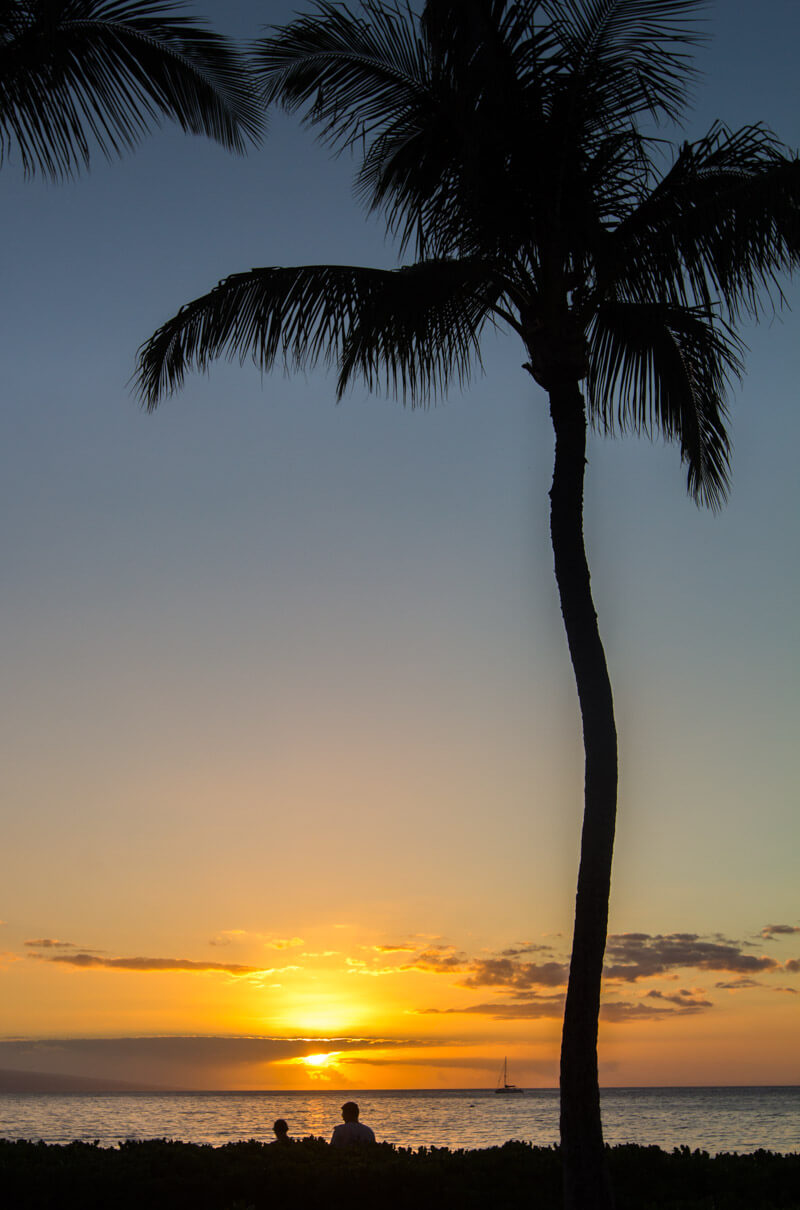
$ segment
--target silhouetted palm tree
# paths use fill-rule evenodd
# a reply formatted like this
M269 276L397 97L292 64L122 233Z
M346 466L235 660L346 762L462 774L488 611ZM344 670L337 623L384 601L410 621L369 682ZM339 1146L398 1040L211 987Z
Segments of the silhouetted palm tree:
M585 802L574 932L561 1053L561 1129L567 1205L606 1208L613 1202L604 1167L597 1070L597 1030L616 813L617 749L612 693L592 599L582 520L587 419L603 431L657 432L678 444L692 496L713 508L725 498L728 472L725 395L740 366L741 346L731 326L743 315L756 316L800 251L800 167L760 125L731 133L721 126L671 154L644 132L658 120L678 120L686 105L697 0L428 0L422 14L367 0L358 11L321 0L310 13L258 44L256 58L267 101L301 113L332 147L361 151L357 185L369 207L383 212L404 253L414 249L414 263L394 271L341 266L258 269L230 277L180 310L140 350L139 386L148 408L182 385L189 367L205 368L219 355L250 357L267 370L281 357L292 367L327 361L337 366L339 394L357 377L420 402L466 378L479 359L479 339L486 324L510 327L523 340L529 373L547 393L556 441L551 500L551 534L560 600L581 708L585 750Z
M142 135L166 117L176 120L185 131L209 135L231 149L240 150L258 134L260 108L249 87L243 60L227 40L180 13L184 5L143 0L0 0L0 161L16 152L25 171L59 179L87 166L94 150L113 156L136 144Z

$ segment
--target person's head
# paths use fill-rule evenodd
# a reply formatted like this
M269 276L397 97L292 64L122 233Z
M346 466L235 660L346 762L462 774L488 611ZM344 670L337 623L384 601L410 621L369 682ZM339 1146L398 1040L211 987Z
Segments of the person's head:
M285 1138L288 1134L288 1123L283 1119L277 1119L274 1123L273 1130L277 1138Z
M344 1103L341 1110L343 1120L346 1122L357 1122L359 1115L359 1107L357 1103L350 1101Z

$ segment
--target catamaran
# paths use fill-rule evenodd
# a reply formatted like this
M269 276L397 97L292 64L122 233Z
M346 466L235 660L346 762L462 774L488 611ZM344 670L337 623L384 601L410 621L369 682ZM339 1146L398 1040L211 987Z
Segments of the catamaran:
M523 1094L524 1088L508 1082L507 1067L507 1058L504 1058L503 1070L498 1080L498 1084L495 1090L495 1094Z

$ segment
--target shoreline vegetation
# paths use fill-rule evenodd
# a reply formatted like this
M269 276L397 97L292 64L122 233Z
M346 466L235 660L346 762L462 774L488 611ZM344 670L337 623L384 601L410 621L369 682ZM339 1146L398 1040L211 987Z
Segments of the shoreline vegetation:
M125 1141L112 1148L84 1142L64 1144L0 1140L0 1184L6 1205L17 1210L94 1210L110 1206L123 1210L266 1210L277 1205L320 1207L330 1210L413 1207L417 1210L466 1210L474 1207L526 1205L557 1210L562 1198L559 1149L514 1141L486 1149L400 1148L384 1142L370 1147L335 1149L313 1136L286 1147L250 1140L214 1146L167 1140ZM769 1152L710 1154L685 1147L668 1152L654 1146L622 1145L605 1148L620 1210L800 1210L800 1154Z

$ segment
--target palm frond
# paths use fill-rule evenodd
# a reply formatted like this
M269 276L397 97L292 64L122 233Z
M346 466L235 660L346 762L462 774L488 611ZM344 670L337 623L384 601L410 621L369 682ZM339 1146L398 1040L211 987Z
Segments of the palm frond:
M136 144L145 133L169 117L188 132L205 134L238 152L259 136L261 110L250 88L244 60L227 40L180 13L184 5L147 0L64 0L57 4L43 0L7 0L0 8L0 160L16 150L25 171L58 179L87 167L94 150L113 157Z
M669 302L637 303L610 302L598 308L590 334L591 368L588 382L589 410L594 423L609 433L619 430L662 436L680 444L681 458L687 465L687 487L694 499L715 509L725 502L729 471L729 442L725 427L727 394L732 380L741 374L743 345L732 330L707 309L673 305Z
M771 132L759 125L732 132L717 124L704 139L682 146L671 169L640 206L623 221L606 244L599 273L601 281L651 294L669 289L674 299L702 302L706 306L719 297L733 321L746 314L757 318L765 306L782 298L779 275L795 270L800 262L800 159L788 157Z
M602 129L635 119L642 114L678 120L687 104L693 72L690 49L703 39L698 27L698 15L706 5L706 0L541 0L541 7L558 39L565 84L563 106L589 128Z
M207 370L213 360L222 357L252 360L267 371L281 358L289 368L304 368L320 362L340 368L339 394L355 374L362 374L372 387L383 369L387 383L398 384L413 400L422 401L447 382L452 371L465 378L470 357L476 354L477 331L486 313L485 288L478 270L431 264L410 269L383 270L346 266L311 266L257 269L226 278L209 293L185 305L139 349L137 391L148 410L153 410L161 399L182 387L188 369Z
M374 0L363 0L363 16L354 13L347 5L318 0L313 11L253 44L254 70L267 104L279 104L290 113L306 109L305 120L320 128L322 138L338 150L366 138L393 121L405 108L419 100L426 81L426 54L412 9L386 5Z
M362 310L346 339L341 359L338 390L340 396L355 375L361 376L371 390L381 386L414 402L426 402L431 396L444 394L453 379L462 387L467 384L475 367L481 364L479 339L483 327L494 311L503 290L492 272L482 262L427 260L386 275L368 307Z
M412 244L417 260L487 252L491 241L477 238L501 211L505 217L500 229L529 230L529 216L521 204L524 191L505 187L537 158L527 117L535 72L531 66L551 43L549 32L532 23L533 4L510 5L504 0L429 1L420 19L411 8L366 1L357 15L346 5L319 0L312 13L256 45L255 57L266 100L302 114L337 151L349 145L361 151L362 162L356 178L356 191L370 209L384 212L390 232L398 237L402 254Z
M420 24L427 48L426 72L417 96L394 117L367 148L357 180L358 191L373 209L383 209L390 231L398 235L404 249L414 239L418 258L492 254L500 244L518 246L523 233L530 235L530 187L532 172L540 178L541 158L535 127L544 110L544 91L539 67L553 46L549 29L535 26L532 3L510 4L505 0L427 0Z

